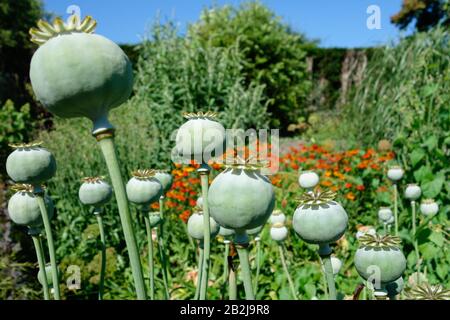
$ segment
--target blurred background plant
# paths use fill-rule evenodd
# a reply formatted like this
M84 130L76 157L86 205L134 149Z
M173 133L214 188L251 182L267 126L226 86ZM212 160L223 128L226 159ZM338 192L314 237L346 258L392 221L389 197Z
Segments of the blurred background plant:
M171 298L176 299L192 298L195 291L196 265L194 248L187 237L184 224L194 209L199 190L199 181L193 166L172 166L169 156L174 144L172 132L183 122L182 112L214 110L218 112L220 121L228 128L280 128L282 133L280 172L271 178L277 190L277 206L288 215L288 227L300 191L297 182L298 170L313 169L321 175L321 187L335 189L350 216L350 229L333 249L344 264L336 280L341 298L348 297L360 282L351 260L356 247L355 232L362 226L371 225L382 229L377 220L377 208L391 204L391 186L385 177L385 166L394 162L406 167L406 176L402 183L418 182L425 196L435 198L441 207L439 214L431 220L423 219L418 238L426 277L430 283L449 284L448 221L450 197L449 172L450 116L448 11L439 14L440 24L421 17L429 6L435 6L443 1L423 1L414 9L405 2L395 22L402 28L420 20L417 32L393 45L363 49L321 48L318 43L295 31L260 2L246 2L237 7L227 6L205 9L198 20L190 25L184 36L173 21L155 22L143 42L136 46L123 45L135 66L135 88L131 100L111 113L111 121L118 129L117 144L124 177L137 168L170 168L175 180L172 188L167 194L169 256L173 287ZM0 157L3 163L10 151L8 143L42 139L58 160L58 173L47 186L57 208L54 225L63 284L72 279L71 265L81 269L80 290L64 286L63 297L70 299L95 299L97 295L99 259L98 253L99 237L94 218L78 200L77 194L81 177L103 175L107 172L93 138L88 135L92 125L87 121L52 118L33 100L28 81L28 67L33 48L29 45L27 31L39 17L49 17L36 0L19 0L14 7L10 1L0 0L0 84L0 122ZM35 299L40 297L35 258L22 229L11 226L4 204L10 195L2 164L0 190L0 299ZM129 299L133 297L131 271L128 265L115 202L106 205L107 256L106 299ZM324 292L315 250L292 233L286 242L287 256L295 285L302 299L321 298ZM290 294L276 250L266 227L262 233L263 261L257 299L288 299ZM407 278L413 274L416 262L410 234L411 222L407 205L400 205L401 235L408 260ZM221 298L222 243L212 245L211 299ZM142 216L133 211L140 248L144 259L147 251ZM163 292L158 259L156 265L157 291ZM21 24L10 18L21 15ZM252 245L251 262L254 267L254 249Z

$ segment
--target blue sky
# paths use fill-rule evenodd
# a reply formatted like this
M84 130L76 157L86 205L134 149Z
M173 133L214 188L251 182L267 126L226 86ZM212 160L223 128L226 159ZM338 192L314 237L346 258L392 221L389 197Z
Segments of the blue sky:
M401 35L397 28L390 23L390 16L399 11L402 0L260 0L296 30L304 33L308 38L320 40L320 47L364 47L384 44L396 39ZM45 10L64 17L68 17L66 11L69 5L76 5L80 7L82 16L91 15L98 21L97 33L101 34L119 43L137 43L144 36L149 24L155 19L158 14L163 18L170 18L180 23L181 30L185 29L186 24L197 20L203 8L209 7L215 3L219 5L228 4L238 5L242 1L236 0L200 0L194 1L170 0L44 0ZM381 16L381 29L367 29L366 22L369 16L366 10L371 5L379 5Z

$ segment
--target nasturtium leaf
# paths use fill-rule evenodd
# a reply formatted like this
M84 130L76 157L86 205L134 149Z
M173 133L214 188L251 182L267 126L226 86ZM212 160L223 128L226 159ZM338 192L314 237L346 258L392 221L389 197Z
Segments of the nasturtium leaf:
M417 148L413 150L410 155L410 159L413 166L416 166L426 155L425 151L421 148Z
M443 173L438 173L440 174L436 175L435 179L429 182L427 182L423 184L422 185L423 196L427 198L435 198L441 191L445 181L445 177Z
M438 232L434 231L430 236L429 239L438 246L441 247L443 246L445 240L443 235L442 232Z

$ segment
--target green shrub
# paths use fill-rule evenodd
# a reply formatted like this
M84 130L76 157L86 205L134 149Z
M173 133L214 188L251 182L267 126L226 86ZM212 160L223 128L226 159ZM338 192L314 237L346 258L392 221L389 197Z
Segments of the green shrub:
M286 134L288 124L297 122L298 118L306 114L306 101L311 85L307 72L306 55L303 47L307 41L303 35L295 32L269 9L259 2L255 2L244 2L239 7L225 6L204 10L199 21L191 25L188 32L188 36L194 39L199 39L204 46L209 46L229 48L238 45L243 58L243 71L246 76L246 83L254 81L265 85L265 93L269 100L269 110L272 114L271 126L281 129Z

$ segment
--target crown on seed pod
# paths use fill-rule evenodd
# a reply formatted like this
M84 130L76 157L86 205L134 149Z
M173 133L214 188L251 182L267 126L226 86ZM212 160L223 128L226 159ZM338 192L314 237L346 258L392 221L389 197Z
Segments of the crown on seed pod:
M406 295L408 299L415 300L450 300L450 290L446 290L440 285L431 285L427 283L423 283L423 284L410 289L406 291Z
M156 171L152 169L138 169L140 170L133 171L132 174L133 177L139 180L147 180L155 176Z
M27 143L13 144L9 144L9 148L10 147L14 149L25 149L41 147L43 143L42 141L35 141L33 142Z
M249 156L245 158L245 159L238 155L228 155L226 160L225 167L226 168L234 169L257 170L263 169L268 167L269 163L267 160L261 159L257 159L257 158L253 156Z
M372 235L367 233L358 239L361 245L361 248L378 248L395 249L399 249L399 246L401 242L400 238L396 236L387 235L381 236L377 234Z
M299 198L299 204L298 208L308 209L314 207L325 206L329 204L335 204L334 200L337 194L331 190L327 190L322 192L319 190L315 190L317 191L306 192L302 194Z
M54 20L53 25L41 19L37 24L39 28L30 28L29 33L31 36L31 41L36 44L40 45L44 44L51 39L59 35L75 33L94 33L97 23L91 16L87 16L80 22L78 15L72 15L68 20L67 24L59 17Z
M183 113L183 117L186 119L191 120L189 119L203 118L211 120L215 120L217 118L218 114L218 113L210 111L202 112L201 110L200 112L192 113Z
M16 192L23 192L32 193L34 192L34 188L33 185L29 184L15 184L11 186L11 189Z
M87 183L92 183L92 184L96 183L100 183L106 178L103 176L99 176L97 177L85 177L81 179L82 182Z

